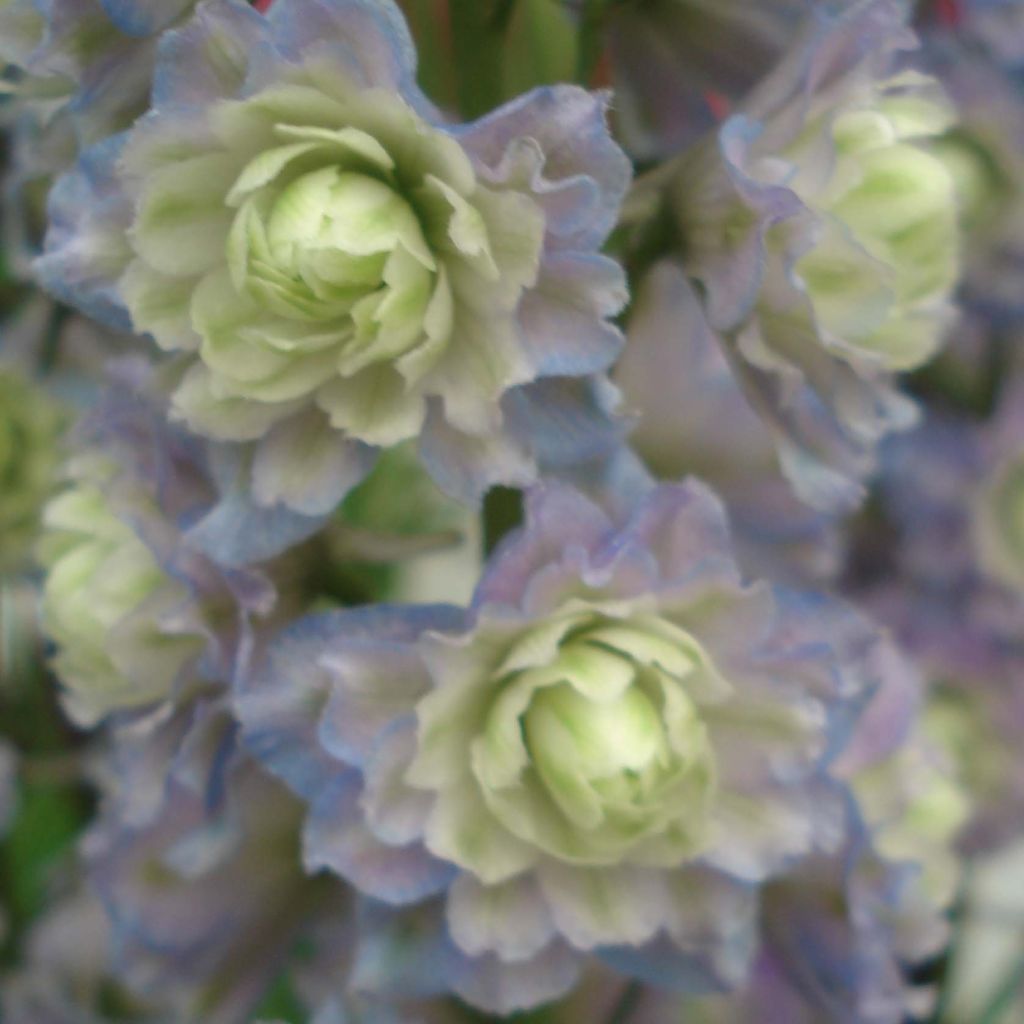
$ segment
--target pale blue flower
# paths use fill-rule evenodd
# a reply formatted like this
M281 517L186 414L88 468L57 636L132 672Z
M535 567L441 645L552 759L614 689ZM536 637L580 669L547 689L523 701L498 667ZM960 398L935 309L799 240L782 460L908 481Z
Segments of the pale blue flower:
M171 1009L171 1020L202 1020L211 1024L244 1024L288 962L297 944L323 919L346 919L348 910L345 888L329 880L308 878L302 871L298 853L298 805L282 786L233 752L213 749L204 753L223 762L221 788L210 793L191 788L187 779L170 784L157 818L137 827L103 813L85 838L85 852L89 876L112 922L114 976L130 991ZM337 948L335 965L345 953ZM130 778L115 785L131 785Z
M685 269L702 287L709 323L724 336L729 360L747 396L773 436L783 468L801 499L825 511L848 510L861 499L880 438L914 422L914 405L894 389L894 374L921 366L938 351L952 315L951 294L958 275L957 209L952 174L928 145L951 124L952 113L935 80L900 67L901 55L916 42L905 25L907 10L898 0L860 0L852 4L817 8L781 62L711 136L638 184L637 217L648 202L651 217L673 216Z
M692 483L657 488L618 521L568 487L550 486L531 495L525 527L505 541L486 571L470 609L376 607L301 620L271 646L267 660L242 687L237 702L247 747L309 803L303 848L308 869L328 868L391 909L368 914L361 943L381 956L410 931L419 936L416 970L375 973L376 983L409 994L451 989L485 1009L504 1013L554 998L571 988L589 955L653 984L700 989L740 984L754 950L758 885L843 839L843 795L827 768L874 680L874 629L840 602L742 584L732 559L722 509L706 489Z
M417 439L420 457L442 489L470 503L493 483L528 484L549 461L549 448L574 442L574 458L589 459L618 443L620 431L610 416L616 395L601 375L619 352L621 336L610 320L627 298L623 272L599 250L614 224L631 169L604 124L608 97L565 86L535 90L469 125L448 124L415 85L415 56L404 20L390 0L277 0L265 18L238 0L208 0L184 28L164 35L150 113L128 135L84 156L78 171L53 194L47 252L38 269L48 287L82 307L150 334L162 349L180 353L183 375L173 393L173 415L198 434L243 448L250 491L258 503L323 516L368 472L379 450ZM214 49L224 56L214 69L208 58Z
M963 417L935 416L919 430L885 447L880 498L892 531L883 574L854 580L856 597L891 626L901 643L912 653L931 687L925 715L930 733L952 757L973 800L969 846L990 849L1015 834L1024 818L1024 780L1016 738L1024 718L1024 695L1018 682L1024 677L1024 623L1016 564L1015 473L1022 450L1020 377L1009 378L995 415L984 425Z
M80 724L93 724L109 714L187 704L204 680L228 680L248 638L251 620L271 614L277 594L270 578L256 570L221 569L203 549L218 546L218 516L225 505L201 444L166 425L160 408L129 394L100 403L78 431L78 449L68 466L69 485L46 506L39 556L47 571L43 586L44 625L56 648L53 667L64 688L66 709ZM232 526L236 542L258 558L264 522L238 506Z

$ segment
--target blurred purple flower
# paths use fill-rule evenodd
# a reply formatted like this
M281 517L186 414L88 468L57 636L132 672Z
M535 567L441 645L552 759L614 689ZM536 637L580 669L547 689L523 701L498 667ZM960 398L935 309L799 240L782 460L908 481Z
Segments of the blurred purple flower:
M783 59L714 134L637 183L630 219L673 217L685 270L701 285L708 321L722 335L731 367L774 440L783 469L802 500L825 511L847 511L862 498L880 438L914 422L913 404L893 389L893 374L923 365L939 347L951 314L950 297L957 275L956 207L951 174L926 145L949 125L952 114L935 81L901 68L902 54L916 43L905 23L907 9L897 0L862 0L841 8L817 7Z

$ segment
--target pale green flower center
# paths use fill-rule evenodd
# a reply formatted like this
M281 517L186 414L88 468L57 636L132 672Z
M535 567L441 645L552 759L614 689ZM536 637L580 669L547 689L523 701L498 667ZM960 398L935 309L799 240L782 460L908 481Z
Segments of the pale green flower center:
M486 264L488 234L479 214L442 182L429 179L414 186L402 180L392 157L372 135L355 127L334 130L283 125L276 128L284 143L260 153L243 171L228 196L228 204L237 208L227 242L226 259L235 289L253 305L241 317L240 337L274 367L280 359L310 359L310 378L300 388L337 375L347 378L375 364L395 363L408 382L414 382L435 363L448 344L452 327L453 294L448 276L432 248L429 209L447 202L447 218L434 218L433 228L458 234L467 251L476 246ZM216 353L207 349L207 362L220 369ZM200 321L214 321L207 315L199 304Z
M947 127L944 112L936 103L896 96L882 98L874 108L849 111L837 117L832 127L836 161L823 189L811 175L802 175L794 186L802 199L825 216L815 246L798 261L796 268L807 289L821 326L844 344L868 351L890 369L911 369L930 357L940 340L942 307L956 282L958 270L957 204L953 176L945 162L922 145Z
M47 512L48 524L68 532L48 536L48 544L60 544L59 553L54 559L46 583L47 615L50 623L64 634L89 647L102 647L107 631L154 592L163 580L163 574L149 551L126 525L112 515L99 490L85 489L64 494L50 505Z
M655 707L639 688L632 687L615 699L601 703L588 699L566 682L545 691L536 697L524 718L524 726L528 747L543 775L573 769L594 785L608 780L636 780L644 770L664 761L668 749L659 715Z
M404 199L384 183L366 175L329 167L305 174L291 183L268 205L265 220L252 220L253 210L249 209L248 246L238 246L232 267L250 295L280 315L299 322L314 319L350 318L356 343L371 344L387 321L394 325L401 315L412 319L412 327L417 330L433 288L435 265L414 212ZM250 258L246 267L239 264L239 254ZM406 341L406 347L416 340L415 333Z
M41 555L49 567L44 589L44 620L47 631L58 647L54 666L69 692L69 710L84 721L116 708L141 706L166 696L185 660L198 649L195 637L162 634L157 621L161 610L187 600L185 589L167 575L133 530L113 514L100 489L87 485L62 494L47 506L45 517L47 531L41 544ZM149 601L160 605L145 613Z
M924 727L926 734L951 760L955 775L969 792L981 801L994 805L1000 799L1013 775L1016 762L1016 752L1006 741L999 738L998 729L992 719L992 706L969 698L969 690L938 687L925 707Z
M513 672L496 681L496 696L487 713L484 733L473 743L473 767L487 806L509 831L565 861L603 865L628 859L631 851L655 843L664 855L681 860L697 852L706 841L716 785L715 758L699 709L699 696L705 696L714 673L701 649L686 632L665 621L651 617L624 622L589 616L564 622L566 633L550 663Z

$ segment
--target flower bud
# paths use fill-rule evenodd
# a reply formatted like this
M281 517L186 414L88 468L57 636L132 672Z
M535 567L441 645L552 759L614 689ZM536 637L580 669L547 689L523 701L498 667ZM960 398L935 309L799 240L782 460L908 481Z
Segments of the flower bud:
M1024 445L1020 450L1010 455L998 465L981 491L976 509L975 536L982 565L993 577L1011 588L1024 593Z
M832 125L835 164L823 190L802 187L799 175L793 190L825 219L817 244L796 262L795 271L804 281L821 329L853 349L864 348L890 370L907 370L922 364L938 347L945 315L945 303L958 274L957 206L952 175L944 162L921 145L948 125L946 108L926 95L902 92L904 85L896 78L873 105L841 112ZM920 88L914 80L908 88Z
M130 524L117 516L103 488L114 475L112 466L97 461L88 466L90 476L51 502L44 513L46 533L40 545L42 559L48 570L44 587L43 608L45 628L58 647L53 666L66 689L67 712L81 724L90 724L112 711L143 707L168 696L204 643L193 633L175 633L174 616L190 600L187 588L167 574Z

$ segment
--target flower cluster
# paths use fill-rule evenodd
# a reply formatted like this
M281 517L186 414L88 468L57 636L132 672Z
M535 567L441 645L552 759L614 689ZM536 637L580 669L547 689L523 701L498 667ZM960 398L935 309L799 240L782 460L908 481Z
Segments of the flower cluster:
M889 0L654 0L470 3L429 0L0 0L5 248L0 300L21 310L0 332L0 821L5 834L0 1009L13 1024L458 1024L516 1016L549 1023L896 1024L925 1019L959 980L951 949L964 864L1024 831L1024 773L1016 739L1024 710L1024 361L1019 358L1023 105L1010 4Z
M926 719L931 736L957 761L978 802L969 842L986 845L1015 833L1024 811L1024 779L1015 758L1015 734L1024 712L1019 682L1024 665L1021 655L1022 630L1019 567L1020 517L1014 510L1014 471L1024 451L1020 431L1020 377L1013 379L988 423L969 423L937 418L916 434L887 450L882 496L898 548L892 560L894 570L883 578L865 580L861 597L888 620L934 684Z

